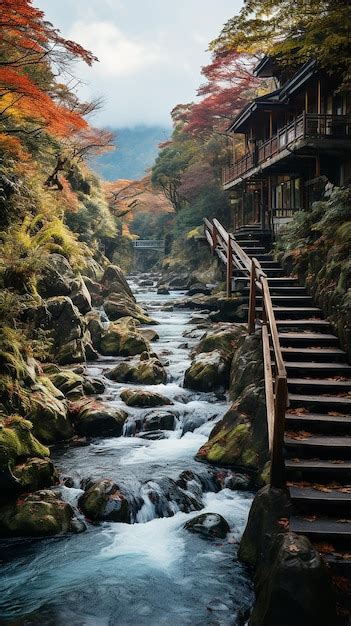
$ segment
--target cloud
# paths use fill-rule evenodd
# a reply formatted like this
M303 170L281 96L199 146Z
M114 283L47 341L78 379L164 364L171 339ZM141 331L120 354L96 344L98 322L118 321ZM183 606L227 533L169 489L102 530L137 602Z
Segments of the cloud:
M77 41L86 48L93 50L100 62L96 66L96 72L102 77L124 77L131 76L140 72L146 68L164 61L165 57L158 45L154 43L149 44L128 37L115 25L106 21L93 21L89 22L79 21L75 21L70 30L69 37Z

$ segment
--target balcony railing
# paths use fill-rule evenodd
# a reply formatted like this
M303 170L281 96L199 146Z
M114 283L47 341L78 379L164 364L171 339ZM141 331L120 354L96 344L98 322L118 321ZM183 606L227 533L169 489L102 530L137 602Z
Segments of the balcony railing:
M298 140L312 138L317 139L322 138L347 139L351 139L351 115L313 114L308 114L304 113L282 128L274 135L263 143L255 147L253 151L244 155L241 159L234 164L223 169L222 181L224 186L225 185L235 181L246 173L269 160L285 150L289 146Z

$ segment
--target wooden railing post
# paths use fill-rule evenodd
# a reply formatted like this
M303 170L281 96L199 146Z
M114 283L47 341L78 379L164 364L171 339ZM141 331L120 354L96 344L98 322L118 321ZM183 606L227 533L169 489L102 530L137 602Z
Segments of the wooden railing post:
M284 468L284 459L283 455L284 443L285 421L285 415L287 404L287 381L286 376L281 376L276 373L275 384L274 415L274 424L273 441L271 457L271 462L270 485L277 488L281 488L285 485Z
M230 233L228 233L227 257L227 297L230 298L232 294L232 288L233 268L233 258L232 241Z
M213 255L215 254L217 245L218 245L218 237L217 228L215 224L216 223L213 223L212 240L213 242L211 251Z
M248 330L249 334L253 334L255 332L256 310L256 268L255 261L256 260L252 259L251 267L250 280L249 302L248 321Z

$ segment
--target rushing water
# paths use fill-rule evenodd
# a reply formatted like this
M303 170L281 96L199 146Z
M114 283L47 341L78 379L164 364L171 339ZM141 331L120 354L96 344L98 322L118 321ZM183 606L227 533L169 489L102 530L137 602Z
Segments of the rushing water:
M232 626L242 624L252 599L252 591L245 572L236 557L238 541L245 525L251 501L251 494L226 489L225 471L220 473L220 480L212 469L194 460L194 454L206 440L214 424L226 411L226 401L211 394L195 393L182 387L184 373L189 364L191 348L203 331L197 327L199 319L191 321L192 312L183 310L163 310L163 306L180 294L161 296L154 290L144 290L131 283L139 301L159 323L155 328L161 339L153 347L167 364L168 383L150 387L173 400L174 406L164 408L177 414L175 431L164 431L164 439L150 440L133 434L135 422L151 409L127 408L129 418L123 438L95 439L89 447L70 448L55 452L54 459L64 477L70 477L73 487L61 487L63 497L76 507L83 478L113 478L129 500L134 502L134 524L106 523L88 526L87 532L60 538L36 540L13 540L1 544L0 622L16 626L40 624L56 626L168 625L175 626L191 625ZM184 529L185 522L200 513L193 511L185 513L174 483L184 471L191 470L180 497L191 498L202 512L215 512L224 516L232 529L226 540L208 541ZM121 389L132 385L118 384L104 378L106 389L103 399L115 406L126 408L119 396ZM113 358L99 361L88 367L88 373L100 377L120 359Z

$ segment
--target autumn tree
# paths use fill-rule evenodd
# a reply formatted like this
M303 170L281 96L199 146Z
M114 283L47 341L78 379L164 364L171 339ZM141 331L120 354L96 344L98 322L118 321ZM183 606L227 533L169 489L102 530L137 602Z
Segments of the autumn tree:
M247 54L266 54L276 57L281 64L296 66L314 57L320 66L330 73L339 73L343 78L345 88L350 85L351 50L350 41L351 17L351 5L349 0L245 0L242 10L226 23L218 38L212 42L211 47L218 53L232 50Z

